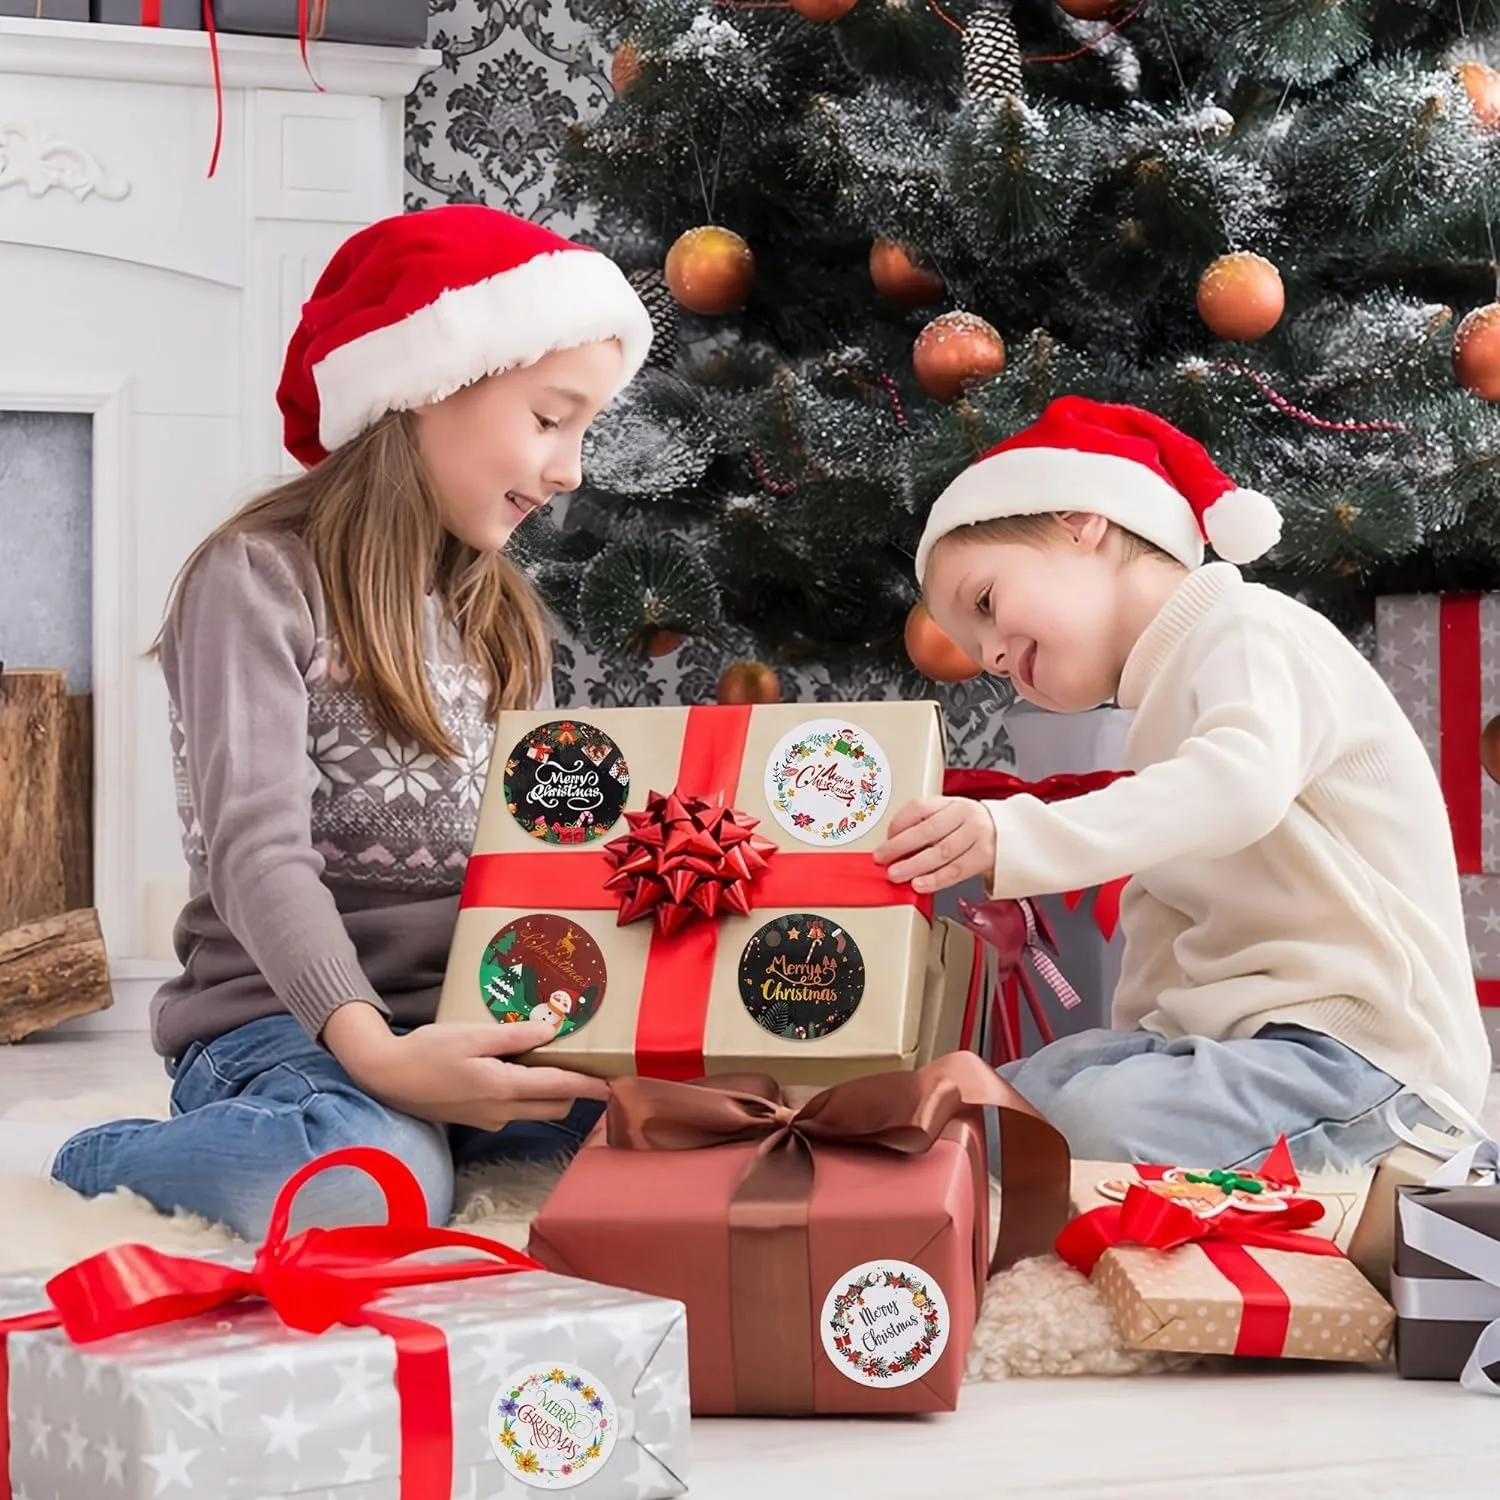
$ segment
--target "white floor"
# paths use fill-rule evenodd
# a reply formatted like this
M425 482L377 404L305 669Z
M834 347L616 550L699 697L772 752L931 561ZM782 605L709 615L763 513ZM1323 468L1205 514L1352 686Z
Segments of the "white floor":
M1178 1500L1493 1500L1500 1471L1500 1407L1450 1386L1399 1381L1392 1375L1348 1368L1238 1367L1224 1374L1010 1382L966 1387L963 1409L952 1417L895 1423L808 1421L701 1421L695 1426L694 1500L908 1500L1092 1500L1096 1497ZM140 1035L97 1034L39 1039L0 1052L0 1108L35 1097L64 1097L146 1083L160 1068Z

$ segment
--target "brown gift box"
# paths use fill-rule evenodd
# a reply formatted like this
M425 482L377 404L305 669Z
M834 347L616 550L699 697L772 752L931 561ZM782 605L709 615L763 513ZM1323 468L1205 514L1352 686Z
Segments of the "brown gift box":
M607 1078L642 1072L681 1078L744 1070L769 1073L783 1083L820 1085L894 1067L913 1068L960 1024L942 1006L962 1003L942 959L933 957L933 925L905 887L892 886L870 858L892 813L910 799L941 791L944 747L937 705L876 702L856 704L502 713L438 1013L439 1022L482 1022L491 1016L485 988L497 970L497 934L529 916L569 953L569 967L557 968L545 954L533 963L537 1001L546 1002L554 976L582 995L590 972L604 980L595 1011L528 1058ZM649 918L621 926L602 848L630 832L626 816L646 811L649 794L675 791L685 799L699 795L737 810L776 851L747 889L774 892L775 903L754 894L749 915L725 909L667 936ZM862 973L862 993L841 1025L808 1039L779 1033L758 1022L742 997L741 957L769 922L802 912L821 918L831 940L852 941ZM874 809L856 804L849 828L825 845L779 821L767 775L781 746L823 736L829 724L847 727L878 769L884 795ZM595 807L557 812L563 792ZM621 793L614 746L628 769L628 789ZM950 933L939 939L944 953L967 947ZM515 809L536 813L535 827L522 827ZM522 933L519 943L537 953L543 941ZM578 952L597 952L592 972L578 961ZM574 737L564 749L556 749L560 724Z
M1500 1186L1493 1185L1397 1187L1396 1194L1395 1252L1391 1294L1398 1313L1396 1341L1396 1370L1402 1378L1458 1380L1484 1389L1488 1383L1482 1370L1466 1377L1465 1367L1482 1335L1500 1319ZM1499 1335L1486 1341L1488 1379L1500 1379L1500 1348L1495 1344Z
M955 1053L919 1068L846 1081L793 1107L769 1079L714 1079L692 1084L629 1077L614 1082L606 1120L576 1156L531 1227L530 1254L562 1274L643 1291L667 1289L688 1308L692 1411L722 1415L912 1413L954 1409L987 1274L1026 1256L1046 1253L1066 1216L1068 1150L1060 1135L973 1053ZM1000 1106L1001 1215L993 1262L989 1255L989 1183L981 1103Z
M1121 1338L1133 1348L1188 1353L1366 1362L1383 1361L1389 1350L1394 1311L1344 1255L1268 1247L1254 1243L1255 1217L1241 1216L1251 1227L1245 1242L1211 1215L1199 1225L1208 1232L1193 1243L1180 1243L1193 1216L1180 1202L1167 1203L1142 1181L1135 1166L1087 1161L1073 1165L1072 1207L1078 1216L1057 1247L1064 1258L1088 1274L1106 1302ZM1269 1214L1271 1238L1326 1240L1341 1249L1355 1230L1369 1179L1367 1172L1352 1178L1306 1175L1291 1189L1292 1199L1317 1199L1325 1211L1307 1227L1277 1226ZM1177 1231L1161 1239L1175 1248L1155 1249L1130 1224L1130 1208L1150 1204L1175 1217ZM1147 1211L1138 1224L1154 1228L1165 1220ZM1121 1185L1113 1194L1101 1190L1111 1180Z

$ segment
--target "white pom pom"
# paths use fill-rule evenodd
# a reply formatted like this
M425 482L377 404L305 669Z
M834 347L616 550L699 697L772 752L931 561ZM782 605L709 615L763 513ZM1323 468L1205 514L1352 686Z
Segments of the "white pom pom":
M1282 529L1281 515L1271 498L1254 490L1238 488L1221 495L1205 512L1204 523L1209 543L1222 560L1235 564L1251 563L1272 549L1280 538Z

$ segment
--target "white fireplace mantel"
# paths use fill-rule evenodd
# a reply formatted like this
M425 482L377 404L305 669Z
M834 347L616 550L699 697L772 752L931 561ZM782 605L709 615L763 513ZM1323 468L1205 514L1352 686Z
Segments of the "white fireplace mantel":
M171 779L165 695L156 665L145 658L176 572L194 544L240 501L293 466L282 450L274 395L285 345L306 296L332 251L354 228L402 209L404 97L440 59L431 51L313 44L309 78L295 40L220 35L224 142L216 174L206 175L216 127L209 40L205 33L0 18L0 408L93 413L93 680L96 732L96 901L113 961L121 976L148 974L168 958L166 934L184 876Z

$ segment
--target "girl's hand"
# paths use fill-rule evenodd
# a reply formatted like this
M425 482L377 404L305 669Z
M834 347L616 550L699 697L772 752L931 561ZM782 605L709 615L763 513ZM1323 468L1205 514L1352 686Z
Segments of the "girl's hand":
M928 797L909 802L892 819L885 842L873 852L876 863L887 866L890 880L900 883L910 882L922 894L940 891L979 875L989 882L996 859L996 834L993 820L984 804L970 799L953 797Z
M555 1067L525 1067L503 1060L548 1042L557 1034L555 1019L496 1025L426 1025L401 1036L392 1034L379 1012L365 1003L351 1003L336 1010L323 1031L323 1040L357 1085L389 1108L423 1119L493 1131L517 1119L554 1120L565 1118L578 1098L607 1099L606 1082Z

